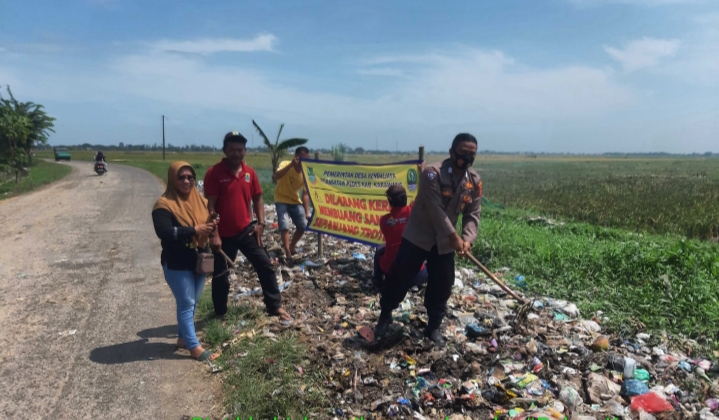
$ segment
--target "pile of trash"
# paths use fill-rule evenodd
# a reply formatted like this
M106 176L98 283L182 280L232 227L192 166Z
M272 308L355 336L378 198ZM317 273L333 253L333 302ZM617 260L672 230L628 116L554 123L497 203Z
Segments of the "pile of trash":
M300 256L286 266L277 264L285 307L295 318L289 323L270 324L274 334L290 329L312 350L312 364L322 375L334 418L475 419L505 418L590 419L622 418L659 419L719 419L719 365L693 353L698 346L694 341L641 333L629 338L610 334L601 327L608 319L599 312L584 320L575 303L547 298L527 299L525 305L511 298L488 278L469 268L458 268L442 331L448 345L439 348L421 334L428 320L423 306L424 288L414 287L394 314L395 321L385 339L373 341L371 330L379 317L379 292L371 281L374 248L324 236L324 256L318 259L316 234L306 234L301 243ZM261 303L259 284L251 266L240 255L238 275L233 283L235 301ZM496 274L522 296L528 280L521 276L514 277L506 267ZM267 229L266 244L273 257L281 256L276 230ZM268 226L273 223L274 208L266 206Z

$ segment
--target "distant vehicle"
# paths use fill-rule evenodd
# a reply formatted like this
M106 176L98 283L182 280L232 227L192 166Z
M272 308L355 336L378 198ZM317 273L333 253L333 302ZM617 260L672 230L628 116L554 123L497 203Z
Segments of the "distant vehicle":
M71 155L69 151L67 149L63 148L56 148L58 149L54 149L54 157L56 162L62 160L72 161L71 160Z
M102 160L100 161L96 161L94 165L94 169L97 174L101 176L105 173L107 172L107 164Z

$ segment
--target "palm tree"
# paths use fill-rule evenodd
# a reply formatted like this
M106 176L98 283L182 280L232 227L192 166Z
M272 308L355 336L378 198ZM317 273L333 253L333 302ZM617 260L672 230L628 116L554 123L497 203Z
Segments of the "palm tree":
M291 138L280 141L280 136L284 126L285 125L281 123L275 143L273 145L263 131L256 122L252 120L254 126L263 139L266 146L270 151L272 163L273 175L277 170L280 159L289 148L297 147L305 144L309 140L301 138Z

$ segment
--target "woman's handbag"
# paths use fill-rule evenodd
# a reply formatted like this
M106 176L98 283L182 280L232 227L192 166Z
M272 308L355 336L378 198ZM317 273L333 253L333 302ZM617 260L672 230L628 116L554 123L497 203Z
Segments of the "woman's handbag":
M198 274L212 274L214 271L214 257L213 253L209 249L207 246L206 249L202 251L198 250L197 255L197 259L195 272Z

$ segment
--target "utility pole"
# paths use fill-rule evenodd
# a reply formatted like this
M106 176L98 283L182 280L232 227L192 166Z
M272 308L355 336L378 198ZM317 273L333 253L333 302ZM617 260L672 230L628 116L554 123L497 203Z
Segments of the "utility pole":
M165 121L165 117L166 116L162 115L162 127L163 145L163 162L165 159Z

